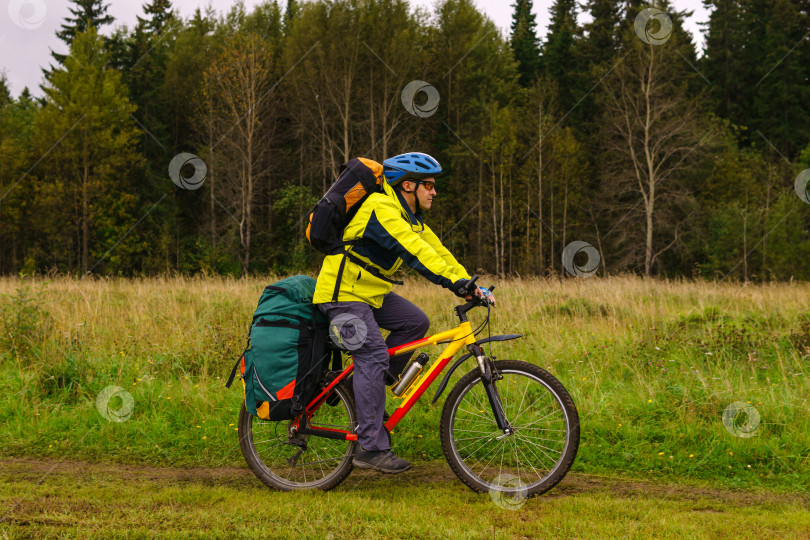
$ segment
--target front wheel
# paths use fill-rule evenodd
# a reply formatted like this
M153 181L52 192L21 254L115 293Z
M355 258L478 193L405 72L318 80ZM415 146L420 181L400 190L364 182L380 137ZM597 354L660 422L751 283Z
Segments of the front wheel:
M575 404L563 385L552 375L538 366L522 361L504 360L491 363L502 378L494 381L507 418L513 430L511 434L506 434L498 428L478 368L463 376L450 393L443 408L440 431L443 452L451 468L463 483L478 492L496 491L514 499L542 494L554 487L568 472L575 458L579 443L579 420Z

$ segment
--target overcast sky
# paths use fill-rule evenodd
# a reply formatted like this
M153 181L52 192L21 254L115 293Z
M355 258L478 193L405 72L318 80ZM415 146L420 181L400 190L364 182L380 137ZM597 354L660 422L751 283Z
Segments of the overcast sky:
M6 73L12 94L16 97L26 85L34 95L42 96L39 86L42 80L41 68L51 62L50 49L65 53L64 45L54 34L69 13L69 7L73 4L67 0L0 0L0 70ZM508 33L511 17L513 0L475 0L476 4L491 18L504 34ZM686 28L695 36L699 52L703 44L698 23L708 21L708 13L700 0L673 0L676 10L694 10L694 15L687 21ZM111 0L109 12L116 18L114 26L126 25L132 28L145 0ZM211 3L221 13L234 4L235 0L204 1L196 0L174 0L173 5L183 18L189 18L198 6L204 8ZM554 0L535 0L534 5L541 37L545 35L545 29L549 20L549 8ZM431 9L436 0L411 0L411 5L418 5ZM266 0L244 0L245 5L250 8ZM112 27L106 27L103 32L109 34ZM279 0L279 4L286 5L286 0Z

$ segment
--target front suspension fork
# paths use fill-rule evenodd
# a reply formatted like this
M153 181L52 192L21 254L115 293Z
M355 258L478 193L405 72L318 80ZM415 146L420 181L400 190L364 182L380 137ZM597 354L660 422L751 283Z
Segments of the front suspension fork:
M500 439L512 435L513 430L508 420L499 394L496 387L495 382L497 379L493 374L490 361L485 355L479 344L471 344L467 347L472 356L476 358L481 375L481 379L495 418L498 428L505 434L497 438Z

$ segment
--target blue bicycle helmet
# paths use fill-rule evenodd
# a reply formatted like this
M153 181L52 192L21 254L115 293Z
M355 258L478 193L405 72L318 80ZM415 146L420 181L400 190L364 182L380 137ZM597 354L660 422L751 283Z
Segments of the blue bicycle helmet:
M413 152L398 155L387 159L383 162L384 168L384 174L388 182L391 186L395 186L405 180L420 180L438 175L443 171L440 165L433 157L425 153Z

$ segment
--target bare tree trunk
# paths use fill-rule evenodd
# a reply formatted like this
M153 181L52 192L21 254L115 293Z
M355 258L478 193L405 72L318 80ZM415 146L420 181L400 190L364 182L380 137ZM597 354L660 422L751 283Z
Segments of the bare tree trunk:
M550 198L550 210L549 214L550 240L549 244L550 252L550 267L553 274L555 270L554 245L555 241L554 224L555 220L554 211L554 184L552 180L549 186Z
M253 141L252 133L250 133L247 143L247 163L246 186L247 190L246 201L246 224L245 247L245 252L244 273L249 275L250 264L251 242L253 200L254 194L253 159L252 145Z
M215 157L213 148L211 146L210 142L213 137L209 138L209 156L208 173L209 171L208 181L210 188L210 193L211 197L210 202L210 219L211 241L212 248L216 246L216 219L215 196L216 177L215 174Z
M539 140L538 147L538 242L539 264L539 269L542 274L544 266L543 249L543 200L542 179L543 159L542 155L543 137L543 130L542 121L543 107L541 103L539 108L538 121L538 136Z
M370 130L369 128L370 141L369 148L372 149L375 147L376 143L375 130L376 126L375 122L374 105L374 90L372 87L369 93L369 122ZM374 80L374 70L369 64L369 80ZM373 152L372 155L366 157L372 158Z
M479 204L478 211L478 231L477 236L478 241L477 243L478 261L477 268L483 268L483 240L482 236L483 232L484 210L484 204ZM478 188L478 201L483 201L483 161L479 159Z
M298 239L296 243L301 242L304 237L304 232L306 224L304 219L301 219L304 211L303 202L303 179L304 175L303 154L303 136L301 136L301 150L299 153L299 181L298 185L299 189L298 220Z
M563 212L562 235L562 247L566 246L567 220L567 209L569 186L569 180L568 175L566 175L564 189Z
M500 154L499 175L499 184L500 192L499 196L500 200L500 257L499 265L500 269L499 275L503 275L505 272L505 254L504 213L504 197L503 174L503 151L502 149Z
M771 199L773 172L773 167L768 164L768 181L766 189L766 196L762 232L763 230L762 247L762 268L760 273L761 275L760 280L763 281L766 279L766 275L767 264L766 260L767 246L766 242L768 233L767 230L768 221Z
M493 230L494 236L496 270L497 275L501 276L499 241L497 217L497 211L496 184L494 163L490 162L491 170L492 203Z
M747 211L743 210L743 275L744 281L746 284L749 280L748 273L748 261L747 238Z
M509 217L507 221L510 231L508 236L509 254L507 259L508 263L508 270L509 275L512 275L513 269L513 241L511 231L513 220L513 205L512 182L512 175L510 170L508 181L509 203Z
M529 274L531 271L531 263L530 238L530 234L531 226L530 224L531 206L527 204L526 219L526 233L525 246L526 250L523 268L524 269L524 273ZM527 188L527 200L530 204L531 192Z
M653 253L653 217L655 198L655 191L657 178L651 148L652 108L651 99L653 72L655 64L655 47L650 45L649 50L650 52L646 83L642 79L642 89L645 102L644 143L644 154L648 180L648 193L645 198L646 222L645 255L645 276L649 277L651 272Z
M347 92L344 102L344 105L346 113L342 118L343 128L343 153L342 162L345 163L349 161L350 157L350 144L349 140L350 136L349 128L350 122L350 117L349 112L351 109L350 93L351 88L351 84L349 84L349 92Z
M87 143L85 139L83 142L83 164L82 187L82 217L81 221L82 233L82 239L81 256L83 273L87 273L89 269L89 215L89 206L88 201L89 165L87 161Z
M604 254L601 237L599 229L599 225L593 213L593 207L589 207L589 214L593 223L596 232L597 238L597 242L600 258L602 264L604 276L607 276L606 260Z
M638 267L643 263L645 277L652 274L657 258L677 243L679 219L657 220L662 211L659 207L677 209L677 200L687 200L686 186L678 184L677 172L697 162L698 150L710 133L706 133L698 113L697 101L689 96L683 86L676 50L634 42L624 61L603 79L606 119L602 126L608 146L604 150L608 158L604 174L605 194L616 198L618 203L630 193L641 199L644 225L640 231L629 219L619 234L627 252L624 264ZM659 229L674 229L673 240L657 252L653 249L657 237L661 236Z

